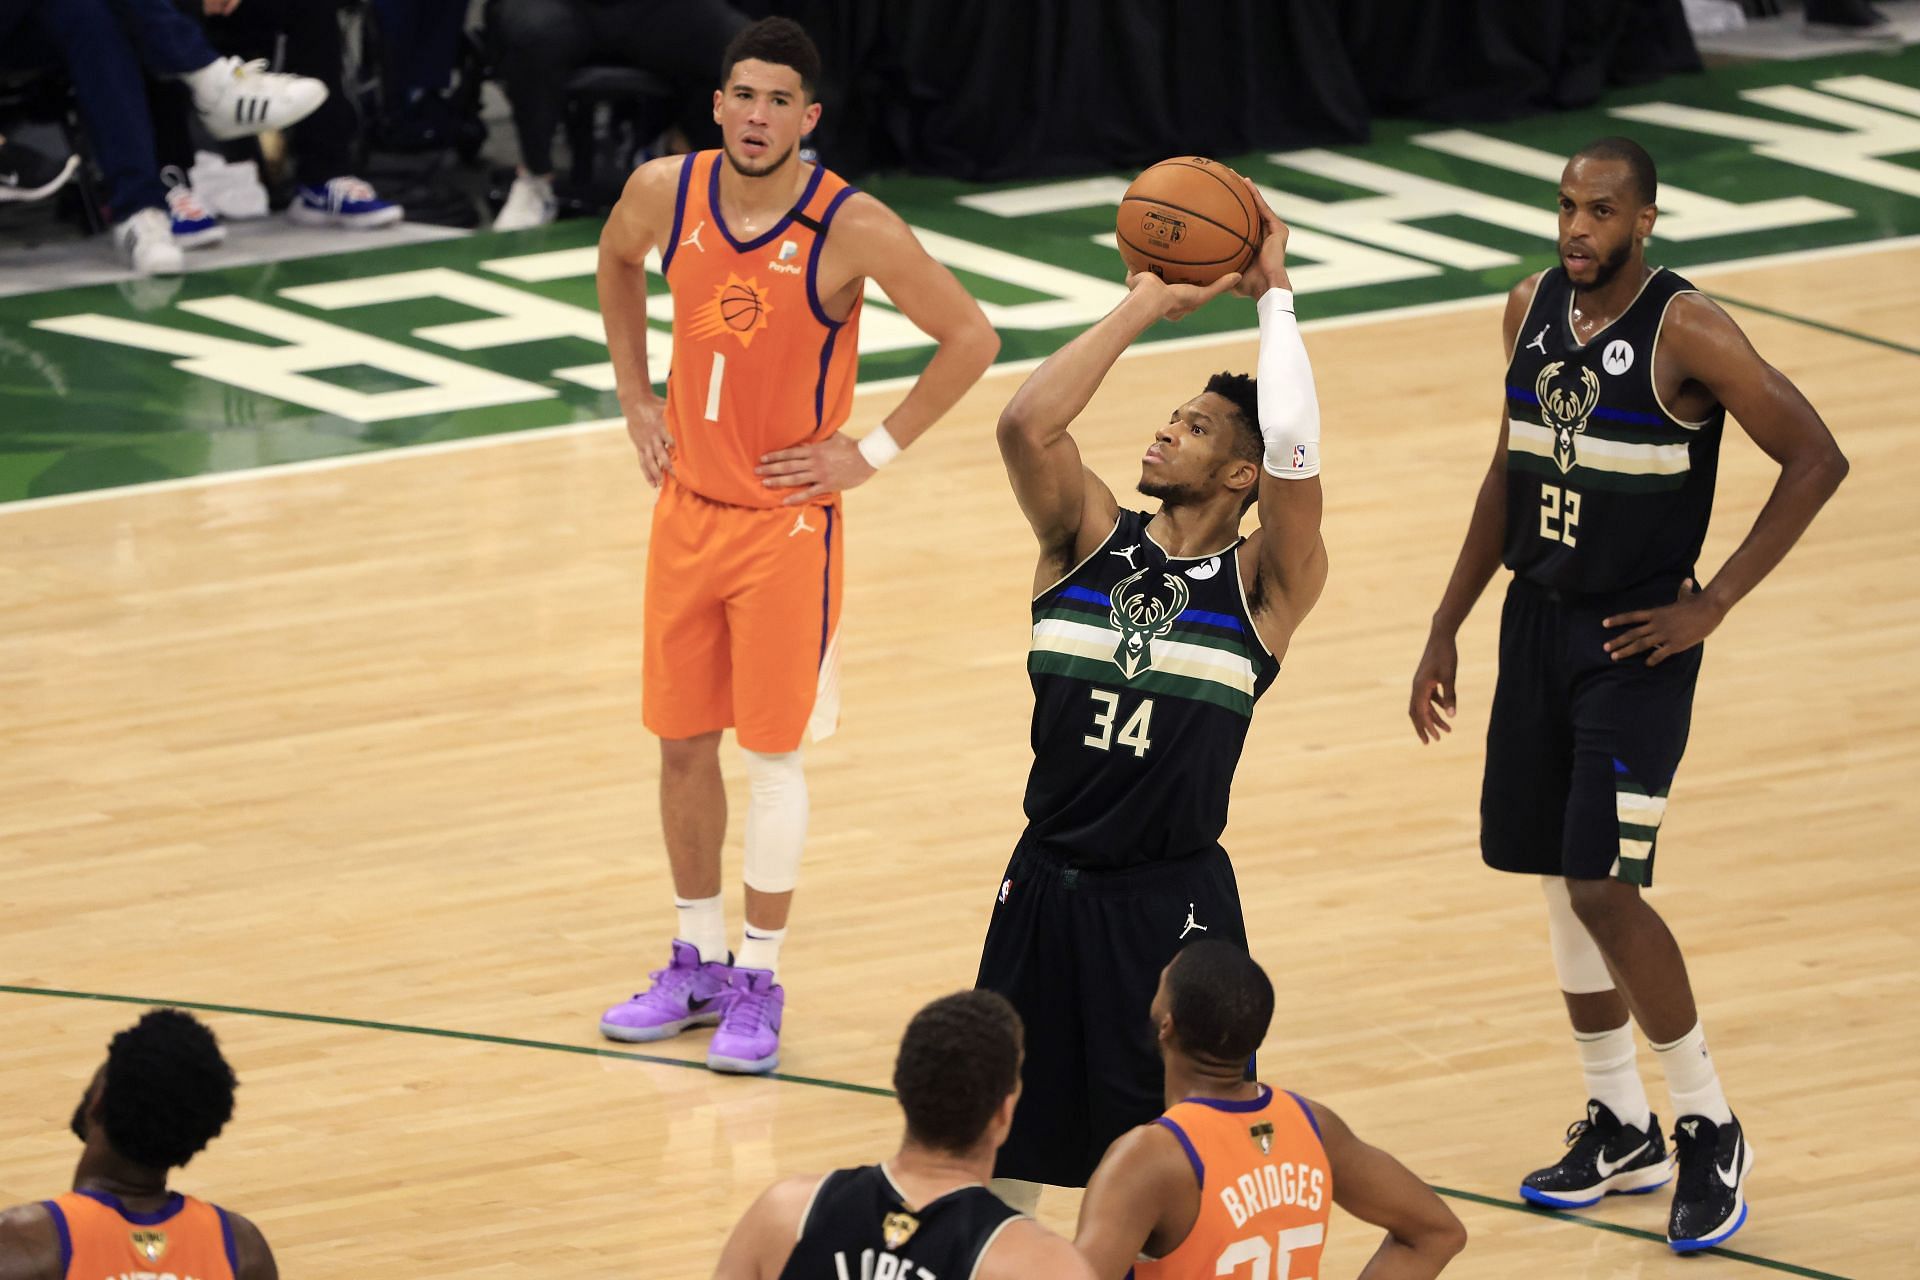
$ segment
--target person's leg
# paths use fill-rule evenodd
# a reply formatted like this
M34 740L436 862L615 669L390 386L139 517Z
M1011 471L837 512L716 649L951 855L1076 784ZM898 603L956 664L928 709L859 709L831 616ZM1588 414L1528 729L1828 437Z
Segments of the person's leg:
M732 644L733 700L739 744L748 754L748 774L753 787L746 823L746 922L750 935L786 930L809 814L798 752L811 724L816 741L832 729L814 721L823 686L830 682L844 576L842 514L837 506L812 506L753 513L755 549L741 562L737 590L728 600L728 626Z
M568 75L591 56L592 32L581 0L496 0L492 14L499 72L512 112L521 154L520 172L538 178L550 178L553 172L552 145L563 112Z
M165 203L144 81L132 47L105 0L34 0L30 6L32 21L46 41L58 49L72 80L95 158L105 176L110 215L115 222L123 222L146 209L163 210Z
M186 76L215 62L219 56L200 24L168 0L110 0L138 51L141 63L154 75L166 77Z
M1073 944L1072 908L1065 882L1068 873L1051 860L1017 849L999 881L974 986L1006 996L1020 1016L1024 1030L1022 1093L1007 1140L997 1153L992 1188L1014 1206L1029 1211L1044 1185L1072 1186L1089 1141L1086 1029L1082 984L1090 979Z
M1598 654L1604 635L1596 614L1573 627L1589 670L1580 677L1573 706L1577 749L1563 854L1573 910L1601 951L1636 1022L1652 1043L1673 1101L1679 1179L1669 1217L1669 1243L1679 1252L1709 1247L1730 1237L1746 1221L1745 1180L1753 1155L1724 1094L1701 1024L1684 957L1668 925L1643 897L1642 888L1652 884L1656 848L1670 787L1684 752L1702 653L1697 647L1652 667L1638 660L1618 664ZM1654 598L1671 599L1669 583Z
M660 739L661 769L659 788L662 831L675 893L676 933L669 966L652 974L653 986L603 1013L601 1033L622 1042L656 1040L720 1020L722 997L732 976L721 906L721 854L727 819L726 796L717 758L721 733L732 719L728 646L720 575L707 559L726 534L722 508L691 495L669 478L656 501L649 544L645 601L642 716L646 727Z
M317 80L327 88L327 98L310 114L287 131L298 182L315 187L333 178L353 173L360 120L341 82L344 54L337 0L247 0L231 13L207 19L207 32L219 51L247 58L269 58L277 48L285 51L281 71Z

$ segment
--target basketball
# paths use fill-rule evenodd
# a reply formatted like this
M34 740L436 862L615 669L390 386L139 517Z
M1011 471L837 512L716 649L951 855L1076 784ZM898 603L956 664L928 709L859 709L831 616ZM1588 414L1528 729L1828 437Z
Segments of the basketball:
M1171 283L1207 285L1226 274L1244 269L1258 247L1260 222L1245 181L1233 169L1203 157L1187 156L1164 160L1143 171L1127 189L1120 204L1116 231L1117 247L1130 273L1151 272Z

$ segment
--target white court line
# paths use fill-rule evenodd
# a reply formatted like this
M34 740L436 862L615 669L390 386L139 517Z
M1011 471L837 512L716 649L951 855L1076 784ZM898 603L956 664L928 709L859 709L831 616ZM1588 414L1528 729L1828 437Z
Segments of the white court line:
M267 480L392 461L623 429L624 419L614 418L578 422L279 464L0 503L0 517L41 510L227 484ZM1687 268L1688 276L1846 258L1920 247L1920 234L1812 249L1791 251ZM1504 292L1348 314L1301 323L1302 332L1326 331L1490 307L1506 297ZM1257 341L1257 327L1131 345L1119 359ZM913 383L918 374L856 384L856 395L903 389ZM1029 372L1041 365L1046 356L995 363L983 375Z

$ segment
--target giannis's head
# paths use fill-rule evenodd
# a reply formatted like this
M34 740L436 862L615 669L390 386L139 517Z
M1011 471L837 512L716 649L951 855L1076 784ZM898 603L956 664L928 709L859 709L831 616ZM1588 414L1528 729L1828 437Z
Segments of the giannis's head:
M956 1155L975 1152L989 1142L994 1150L1004 1141L1018 1094L1024 1034L1018 1014L1004 997L987 990L969 990L939 998L915 1013L902 1037L892 1081L906 1121L908 1139L919 1146Z
M1143 460L1139 491L1170 506L1195 506L1231 491L1242 514L1256 501L1264 446L1259 429L1256 379L1243 373L1221 372L1210 377L1201 393L1173 410L1167 423L1158 429Z
M220 1133L233 1114L237 1081L211 1030L184 1010L165 1008L148 1011L136 1024L117 1033L110 1042L106 1061L97 1071L74 1114L71 1127L84 1143L102 1139L115 1153L136 1164L160 1171L184 1166Z
M1245 949L1227 941L1202 939L1182 948L1164 970L1150 1011L1164 1053L1180 1053L1205 1070L1222 1072L1242 1070L1263 1041L1271 1023L1275 997L1270 979Z

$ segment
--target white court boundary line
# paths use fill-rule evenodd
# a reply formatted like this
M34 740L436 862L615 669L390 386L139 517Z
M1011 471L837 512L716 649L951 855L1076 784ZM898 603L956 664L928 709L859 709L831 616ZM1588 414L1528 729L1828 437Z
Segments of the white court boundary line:
M285 463L277 463L193 476L0 503L0 518L54 508L148 496L185 490L280 479L385 462L395 462L463 451L558 439L624 429L624 418L607 418ZM1690 275L1848 258L1920 247L1920 234L1771 254L1687 268ZM1489 307L1507 296L1502 292L1362 312L1304 322L1302 332L1328 331ZM1119 358L1208 348L1257 340L1257 327L1131 345ZM856 384L855 396L908 387L918 374ZM1047 356L995 363L982 376L1026 372L1038 368Z

